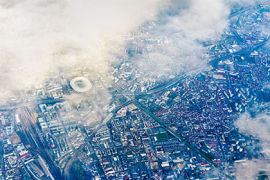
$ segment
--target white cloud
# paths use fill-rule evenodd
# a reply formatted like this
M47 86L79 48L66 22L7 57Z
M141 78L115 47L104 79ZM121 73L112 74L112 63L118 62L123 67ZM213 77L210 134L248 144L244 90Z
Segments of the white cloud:
M209 38L217 37L223 33L224 29L228 27L229 21L228 16L230 12L230 8L227 5L223 0L203 0L205 1L197 0L192 0L189 7L187 9L183 9L179 16L171 18L171 23L169 23L168 28L172 28L178 31L184 31L184 33L188 39L194 39L205 40Z
M247 135L251 135L257 138L261 141L260 144L262 147L263 148L263 152L266 156L270 157L270 115L266 113L262 113L253 118L247 113L246 113L242 115L241 115L237 121L236 120L235 125L238 129L239 127L239 132Z
M252 118L249 113L242 114L239 118L235 123L235 127L239 129L239 132L244 134L247 135L251 135L259 139L260 143L259 145L263 148L261 153L263 153L265 157L270 157L270 115L266 112L262 112L255 116L257 117ZM269 162L267 162L261 159L253 159L246 162L238 164L235 165L236 171L236 175L237 179L241 180L248 179L255 179L259 171L265 170L269 170L270 166ZM260 105L262 106L255 108L259 110L266 108L269 105Z
M8 90L20 89L37 84L36 81L40 81L49 71L56 71L60 68L81 69L87 68L102 72L108 68L106 60L109 56L109 52L120 43L117 36L126 33L139 25L145 21L154 17L162 1L158 0L114 0L110 1L100 0L79 0L77 1L69 0L0 0L0 88L2 92Z
M236 179L239 180L252 180L257 178L259 170L260 171L269 171L270 167L270 164L263 162L265 161L255 159L254 160L250 160L245 162L246 163L241 163L236 165Z
M139 69L144 71L144 75L159 78L162 76L165 77L174 74L178 74L187 71L191 68L202 67L206 67L207 57L207 50L199 41L211 40L212 41L219 40L221 35L228 26L229 25L229 21L228 17L230 13L230 8L224 0L206 0L202 1L200 0L182 1L173 1L171 9L169 10L175 13L162 13L163 18L166 23L162 25L157 25L139 38L144 39L152 38L161 41L159 48L153 48L152 52L143 56L138 62Z

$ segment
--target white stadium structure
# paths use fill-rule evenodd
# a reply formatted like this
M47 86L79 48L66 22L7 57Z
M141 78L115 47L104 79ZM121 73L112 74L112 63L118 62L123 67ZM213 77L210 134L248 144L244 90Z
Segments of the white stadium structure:
M71 87L77 92L84 92L88 91L92 88L92 84L91 83L87 78L83 77L77 77L73 79L70 82Z

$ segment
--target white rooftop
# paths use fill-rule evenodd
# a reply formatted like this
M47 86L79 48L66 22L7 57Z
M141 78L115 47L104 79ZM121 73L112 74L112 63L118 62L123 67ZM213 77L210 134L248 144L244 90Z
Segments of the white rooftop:
M70 82L71 87L76 91L79 92L84 92L89 91L92 87L92 85L88 79L84 77L77 77L73 79Z

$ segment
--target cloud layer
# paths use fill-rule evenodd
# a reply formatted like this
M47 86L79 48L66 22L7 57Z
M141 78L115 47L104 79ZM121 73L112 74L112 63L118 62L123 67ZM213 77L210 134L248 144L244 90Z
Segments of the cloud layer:
M235 125L238 129L239 127L239 132L247 135L251 135L260 140L260 145L261 145L263 149L263 153L267 156L270 157L270 115L267 113L262 113L253 118L247 113L241 115L239 119L235 122Z
M0 91L17 90L35 85L49 72L56 71L60 69L94 69L99 72L109 69L107 61L122 42L121 36L135 29L143 23L152 20L158 12L165 23L159 24L137 38L142 39L157 38L162 42L160 47L145 55L137 61L137 68L153 76L161 77L162 75L177 74L188 69L187 67L201 66L206 65L206 49L198 42L208 40L218 40L220 36L228 26L229 20L230 8L235 4L243 3L243 1L229 0L171 0L171 5L167 6L169 1L155 0L115 0L111 1L99 0L81 0L77 1L51 0L0 0L0 65ZM148 42L144 46L149 46Z
M163 76L167 77L172 74L179 74L180 72L187 71L191 68L201 67L206 66L207 58L207 49L199 42L206 41L210 41L214 42L219 39L221 35L228 26L229 22L230 6L225 0L205 0L203 1L199 0L183 1L180 0L176 1L172 1L172 5L168 7L165 11L160 13L158 21L154 21L153 27L149 27L147 32L138 37L140 42L145 41L157 41L146 45L148 53L137 59L137 63L138 69L142 70L146 76L149 75L150 77L159 78Z
M251 180L256 179L256 175L257 176L259 171L269 171L270 167L270 164L265 162L261 160L256 160L250 160L244 163L238 164L236 166L236 179L239 180Z
M262 110L270 106L267 103L266 105L262 105L258 107L254 107L256 111L260 112L255 116L257 117L253 117L248 113L242 114L239 118L235 123L235 127L239 129L239 132L249 136L250 135L251 135L256 138L259 139L260 143L259 144L262 148L262 152L265 157L268 158L270 157L270 115L267 110L265 111ZM236 170L236 175L237 179L241 180L244 179L255 179L256 175L258 174L260 170L269 170L270 168L270 163L265 161L261 159L253 159L243 163L238 164L235 166Z
M106 70L107 66L106 59L109 58L109 52L113 50L121 40L117 36L124 34L135 28L146 20L150 20L155 14L162 3L160 0L116 0L112 1L98 0L80 0L76 1L70 0L65 1L61 0L0 0L0 65L0 87L1 91L20 89L34 85L40 80L49 72L56 71L60 68L81 69L87 68L99 71Z
M198 0L191 0L189 7L182 10L178 16L170 18L170 22L168 25L168 29L173 29L176 31L181 31L185 34L188 39L193 39L206 40L209 38L219 37L223 32L225 28L227 28L229 23L228 16L230 13L230 9L224 0L206 0L202 1Z

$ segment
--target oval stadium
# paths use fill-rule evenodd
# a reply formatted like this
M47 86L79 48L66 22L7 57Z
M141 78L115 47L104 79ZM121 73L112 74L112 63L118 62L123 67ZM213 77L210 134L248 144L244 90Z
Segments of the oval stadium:
M91 83L87 78L83 77L77 77L73 79L70 82L71 87L77 92L81 92L80 93L88 91L92 88L92 84Z

